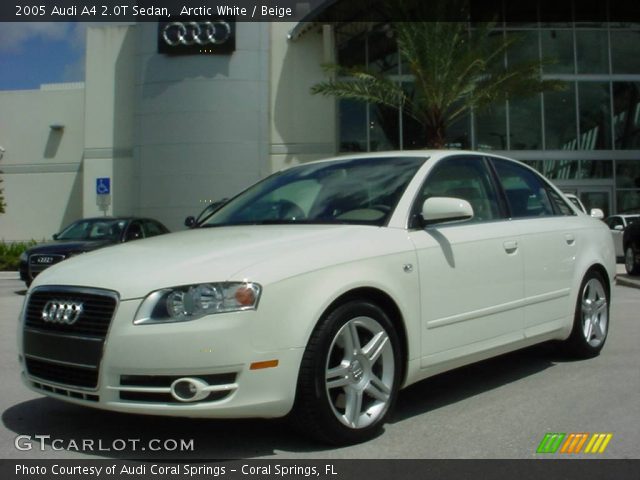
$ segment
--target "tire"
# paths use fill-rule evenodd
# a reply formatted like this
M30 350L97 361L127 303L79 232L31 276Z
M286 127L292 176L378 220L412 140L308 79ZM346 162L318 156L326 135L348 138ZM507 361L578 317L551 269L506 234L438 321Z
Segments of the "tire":
M590 358L598 355L604 346L609 331L609 316L610 294L601 273L594 271L589 271L581 283L576 305L572 333L565 343L567 352L576 358Z
M374 304L364 301L351 301L336 308L322 319L312 334L303 356L297 387L296 401L290 419L294 427L303 433L323 442L334 445L347 445L369 440L377 435L392 411L399 387L401 367L400 344L394 326L384 311Z
M625 266L626 272L630 275L636 275L640 274L640 265L637 261L637 253L632 245L629 245L625 251Z

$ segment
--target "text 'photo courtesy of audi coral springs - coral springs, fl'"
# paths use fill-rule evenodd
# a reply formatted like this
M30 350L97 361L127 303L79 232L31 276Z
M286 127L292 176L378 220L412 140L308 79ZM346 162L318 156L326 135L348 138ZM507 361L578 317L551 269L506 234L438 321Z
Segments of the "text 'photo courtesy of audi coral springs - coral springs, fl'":
M26 296L19 328L19 354L25 385L40 393L77 404L122 412L210 418L289 417L293 425L325 442L345 445L374 437L389 417L400 389L442 371L541 342L557 339L570 354L584 358L598 355L607 339L615 254L608 226L576 209L557 188L528 166L506 158L461 151L383 152L336 158L296 166L271 175L225 203L194 229L133 242L77 256L48 268L35 278Z

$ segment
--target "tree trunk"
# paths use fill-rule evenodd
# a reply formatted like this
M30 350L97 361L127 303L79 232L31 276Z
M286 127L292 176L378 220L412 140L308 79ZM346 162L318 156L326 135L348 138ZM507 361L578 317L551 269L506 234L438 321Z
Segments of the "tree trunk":
M444 149L445 147L446 128L444 123L440 118L433 123L429 123L425 125L426 143L427 147L433 149Z

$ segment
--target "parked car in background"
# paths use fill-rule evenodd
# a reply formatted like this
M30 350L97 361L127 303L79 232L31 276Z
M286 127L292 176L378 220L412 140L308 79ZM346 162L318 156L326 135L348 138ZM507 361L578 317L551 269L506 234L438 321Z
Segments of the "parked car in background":
M625 264L625 269L629 275L640 275L640 221L634 221L626 228L623 234L623 245Z
M568 353L583 358L598 355L607 340L612 282L616 268L612 238L603 222L577 212L559 190L531 167L507 158L473 152L439 150L361 154L307 163L275 173L228 201L196 229L113 247L67 260L38 275L26 297L18 340L23 382L33 391L79 405L130 413L210 418L287 417L296 428L325 442L343 444L365 441L377 435L392 412L399 389L447 370L541 342L559 340Z
M196 228L202 224L206 219L221 207L228 201L228 198L224 198L224 199L213 202L207 205L200 213L197 217L189 216L185 218L184 225L189 228Z
M146 218L124 217L97 217L79 220L71 224L58 233L53 235L54 241L32 247L23 253L20 258L20 276L27 286L31 284L34 278L45 269L69 257L101 248L110 245L126 242L132 240L151 237L170 232L163 224L156 220Z
M640 214L619 214L608 217L604 220L610 229L612 237L614 241L615 250L617 259L620 260L624 258L626 250L624 247L623 238L624 232L628 226L637 222L640 220Z
M582 202L577 195L570 193L564 193L566 197L570 200L573 205L577 207L580 211L595 218L602 220L604 219L604 213L602 209L598 208L593 208L588 212L586 208Z

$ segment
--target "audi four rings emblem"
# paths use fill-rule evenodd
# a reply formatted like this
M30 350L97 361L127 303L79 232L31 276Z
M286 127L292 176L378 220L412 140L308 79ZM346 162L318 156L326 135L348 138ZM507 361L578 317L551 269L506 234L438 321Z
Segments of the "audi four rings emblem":
M204 46L222 44L226 42L231 36L231 26L227 21L221 20L215 21L206 21L198 22L194 21L186 22L172 22L167 24L162 30L162 37L167 45L174 46L182 45L186 46L195 45Z
M79 302L67 301L52 300L46 303L42 311L42 320L45 322L56 323L70 325L74 324L77 321L83 310L83 304Z

